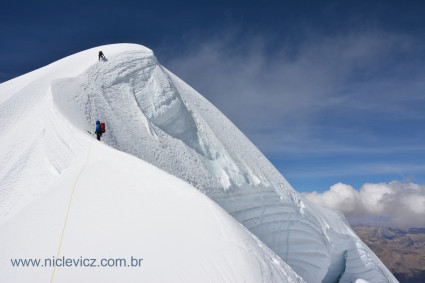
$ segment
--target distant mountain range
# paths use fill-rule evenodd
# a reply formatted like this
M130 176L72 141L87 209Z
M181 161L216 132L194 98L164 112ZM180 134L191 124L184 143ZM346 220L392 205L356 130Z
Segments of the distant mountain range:
M406 228L394 226L364 225L356 225L352 227L357 234L374 252L400 282L425 282L425 228Z

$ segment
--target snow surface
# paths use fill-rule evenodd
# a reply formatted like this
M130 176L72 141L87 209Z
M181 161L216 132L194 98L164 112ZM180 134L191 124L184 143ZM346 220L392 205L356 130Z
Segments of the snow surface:
M42 241L43 254L53 255L64 216L52 215L52 211L58 211L69 194L65 187L70 186L88 150L95 119L106 122L106 131L101 142L140 159L135 158L107 147L96 141L92 143L92 153L77 192L87 192L87 196L80 195L79 203L72 207L68 231L79 240L65 240L64 251L74 254L92 250L99 255L105 249L124 253L140 249L147 261L152 260L152 265L137 271L104 271L106 281L115 276L146 278L158 282L297 282L301 280L293 271L309 282L352 282L359 279L374 282L398 282L367 246L356 236L340 213L314 205L299 195L265 157L223 114L197 92L159 64L152 51L142 46L129 44L118 44L94 48L65 58L45 67L0 85L0 157L3 162L0 168L0 225L1 253L1 275L13 279L17 272L6 263L12 255L32 253L38 255L41 251L32 244ZM27 234L34 234L35 227L44 227L24 247L20 246ZM84 212L102 211L94 221L83 216ZM103 50L108 60L96 62L98 50ZM27 271L32 276L43 276L51 271ZM99 271L77 271L88 276L100 276ZM122 249L108 242L127 242L126 237L131 238ZM172 177L146 164L143 160L177 177ZM57 275L66 277L70 271L59 269ZM206 195L200 193L179 179L184 180ZM88 244L80 244L89 233ZM112 231L131 231L126 233L104 233ZM158 263L160 257L165 258L162 265ZM228 212L233 218L224 213L221 208ZM107 175L103 182L98 179Z
M82 141L86 146L84 155L77 159L63 175L55 181L46 193L12 219L1 226L0 235L0 282L48 282L52 275L52 267L12 267L9 258L51 258L56 255L69 200L75 178L84 167L73 197L60 255L75 259L82 257L99 259L106 258L144 258L140 267L57 267L53 282L304 282L290 267L210 199L185 182L147 163L84 137ZM90 152L85 166L86 151Z

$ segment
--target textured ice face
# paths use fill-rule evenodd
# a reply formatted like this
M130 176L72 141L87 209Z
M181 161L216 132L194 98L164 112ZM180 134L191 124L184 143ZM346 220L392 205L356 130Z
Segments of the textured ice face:
M144 159L193 184L203 191L230 189L232 186L251 185L259 184L261 179L266 183L267 178L261 175L257 176L249 167L241 163L239 157L231 154L223 143L200 114L187 105L167 72L158 63L154 56L134 51L124 53L92 67L84 74L75 79L64 79L56 81L52 86L54 99L66 114L73 107L77 117L86 117L86 122L78 123L90 131L90 120L99 119L106 122L109 130L103 139L109 145ZM71 101L62 98L71 96L78 105L70 106ZM75 89L79 89L79 95L75 96Z

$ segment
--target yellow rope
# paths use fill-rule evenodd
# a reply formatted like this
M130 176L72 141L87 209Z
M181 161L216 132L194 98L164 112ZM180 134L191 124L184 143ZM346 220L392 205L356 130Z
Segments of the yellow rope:
M72 190L68 205L67 213L65 219L65 220L62 231L60 242L57 253L56 258L56 260L59 256L63 240L63 238L68 218L71 205L76 186L78 181L88 162L91 150L92 142L90 142L89 149L87 153L86 159L82 169L80 171L75 180ZM90 118L92 126L92 131L93 131L92 135L94 135L94 126L93 109L94 99L92 95L91 94L91 88L92 82L94 79L94 72L92 72L90 76L89 74L88 80L88 84L84 89L86 95L87 93L88 99L89 97L90 113ZM50 282L51 283L53 282L56 266L55 261L54 263L54 267Z
M78 181L88 162L91 150L92 142L90 142L89 150L88 151L85 162L82 169L80 171L75 180L71 194L68 205L67 213L65 219L65 220L62 231L60 242L58 250L56 257L56 260L59 256L63 240L63 238L67 222L70 209L72 201L76 186ZM50 282L51 283L53 282L56 266L55 262L53 262L54 266L54 267L52 275Z

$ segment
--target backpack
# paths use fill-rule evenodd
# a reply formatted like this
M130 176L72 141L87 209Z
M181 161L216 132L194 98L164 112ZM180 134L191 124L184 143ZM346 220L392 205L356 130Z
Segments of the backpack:
M101 132L104 133L105 133L105 123L103 122L101 123L100 124L101 128Z

